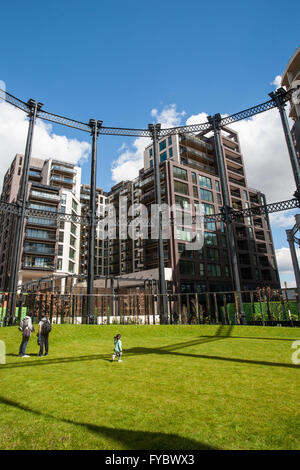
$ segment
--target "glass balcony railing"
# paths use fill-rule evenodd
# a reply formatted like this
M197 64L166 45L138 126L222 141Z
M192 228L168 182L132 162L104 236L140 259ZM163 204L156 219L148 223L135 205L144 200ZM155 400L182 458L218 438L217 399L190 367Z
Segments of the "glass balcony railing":
M25 244L24 247L24 251L29 253L46 254L55 255L55 250L53 247L49 247L41 245L29 245Z
M40 263L42 264L33 264L26 262L23 263L23 268L40 269L45 269L54 270L54 265L52 264Z
M49 193L36 190L32 189L31 192L31 197L35 197L44 199L48 199L57 200L57 202L60 198L58 194L53 193Z
M71 184L73 184L73 179L71 178L63 177L55 175L51 175L51 181L55 181Z
M72 173L72 174L74 173L74 169L65 167L60 165L54 164L52 165L52 169L58 170L63 172Z
M28 224L36 225L40 225L52 227L56 227L57 223L56 220L51 219L47 219L35 217L29 217L27 223Z
M25 237L30 238L40 239L49 240L56 240L56 233L43 231L41 230L27 229L25 232Z

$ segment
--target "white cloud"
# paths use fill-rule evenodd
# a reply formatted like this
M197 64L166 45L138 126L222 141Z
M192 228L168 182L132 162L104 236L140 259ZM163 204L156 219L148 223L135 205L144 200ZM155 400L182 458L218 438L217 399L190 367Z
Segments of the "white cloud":
M139 137L134 141L132 145L128 147L123 143L119 150L121 154L112 164L111 170L112 174L112 180L117 183L123 180L131 180L137 177L139 171L144 165L144 150L151 142L150 138ZM171 105L165 106L161 112L156 109L151 109L151 115L156 121L161 123L163 128L175 127L180 125L181 119L185 114L185 111L179 112L176 111L176 105L172 104Z
M276 250L276 257L281 280L282 280L282 284L285 280L288 280L288 283L289 287L293 287L296 285L295 280L292 262L291 258L290 249L286 247L282 247L282 248ZM300 250L296 249L298 261L300 264Z
M281 75L277 75L273 81L272 83L271 81L271 85L273 85L277 88L279 88L281 85L282 77Z
M52 129L52 125L38 119L35 124L32 151L32 157L45 159L52 158L77 164L82 161L88 158L91 146L88 142L70 139L65 136L55 134ZM0 184L2 185L3 177L16 153L24 154L28 127L28 121L25 113L5 102L0 102L0 140L1 144L0 149Z
M258 114L247 120L239 121L229 126L239 133L242 154L243 154L247 178L249 186L260 190L266 194L267 202L274 202L282 200L291 199L296 188L294 180L280 117L279 113L277 109L272 109L266 112Z
M289 156L279 113L276 108L271 110L258 114L249 119L234 123L229 126L238 132L246 171L248 185L260 190L266 194L267 202L275 202L292 198L295 190L295 185ZM143 150L150 142L143 139L136 139L131 147L127 148L113 164L112 169L112 179L117 182L123 179L137 177L139 169L143 167ZM176 104L164 107L160 113L157 109L152 109L151 114L157 122L161 122L163 127L171 127L181 125L181 120L186 113L176 111ZM186 125L197 124L207 122L207 115L204 111L186 118ZM273 222L281 226L290 225L291 216L282 216L273 217ZM277 75L271 84L280 85L280 75Z
M281 227L287 229L288 229L292 228L295 224L295 211L293 210L291 214L291 211L281 212L271 213L269 216L270 222L273 228L274 226Z

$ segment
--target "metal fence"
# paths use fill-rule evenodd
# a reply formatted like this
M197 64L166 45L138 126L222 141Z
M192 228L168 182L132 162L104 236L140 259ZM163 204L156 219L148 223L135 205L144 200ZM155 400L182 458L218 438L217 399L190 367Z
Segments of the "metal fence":
M168 323L172 325L221 324L239 324L273 326L277 325L286 326L300 326L300 304L296 289L280 289L263 288L253 291L245 291L241 292L244 311L240 311L240 305L237 292L167 293ZM26 315L30 315L36 323L45 313L54 324L95 324L99 325L114 324L138 324L155 325L161 323L161 310L162 300L160 295L143 292L124 294L99 294L93 295L94 307L94 314L89 314L89 296L85 294L59 294L48 292L36 292L32 293L16 293L17 303L15 315L10 324L15 325ZM9 303L11 294L3 292L0 296L0 326L6 326L10 323L7 313L7 307Z

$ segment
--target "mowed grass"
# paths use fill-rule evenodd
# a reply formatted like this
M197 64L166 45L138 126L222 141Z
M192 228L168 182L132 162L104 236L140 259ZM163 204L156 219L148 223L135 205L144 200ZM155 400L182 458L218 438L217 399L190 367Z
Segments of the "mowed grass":
M300 339L300 330L296 328L228 326L139 326L54 325L50 337L50 355L39 359L35 334L30 341L26 351L33 356L26 359L17 357L20 337L17 327L0 328L0 337L6 344L6 364L0 366L0 449L81 449L146 450L247 449L300 449L300 367L292 363L292 342ZM116 333L122 334L124 352L123 363L111 362L113 338Z

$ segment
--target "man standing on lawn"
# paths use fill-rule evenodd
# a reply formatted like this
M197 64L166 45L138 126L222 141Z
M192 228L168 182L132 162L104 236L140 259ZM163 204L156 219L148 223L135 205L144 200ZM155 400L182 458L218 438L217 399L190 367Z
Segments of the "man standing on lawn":
M40 346L39 356L43 356L43 349L45 344L45 356L49 355L48 354L49 340L49 334L51 330L51 326L50 322L47 317L47 315L44 315L39 323L38 338L38 342Z

